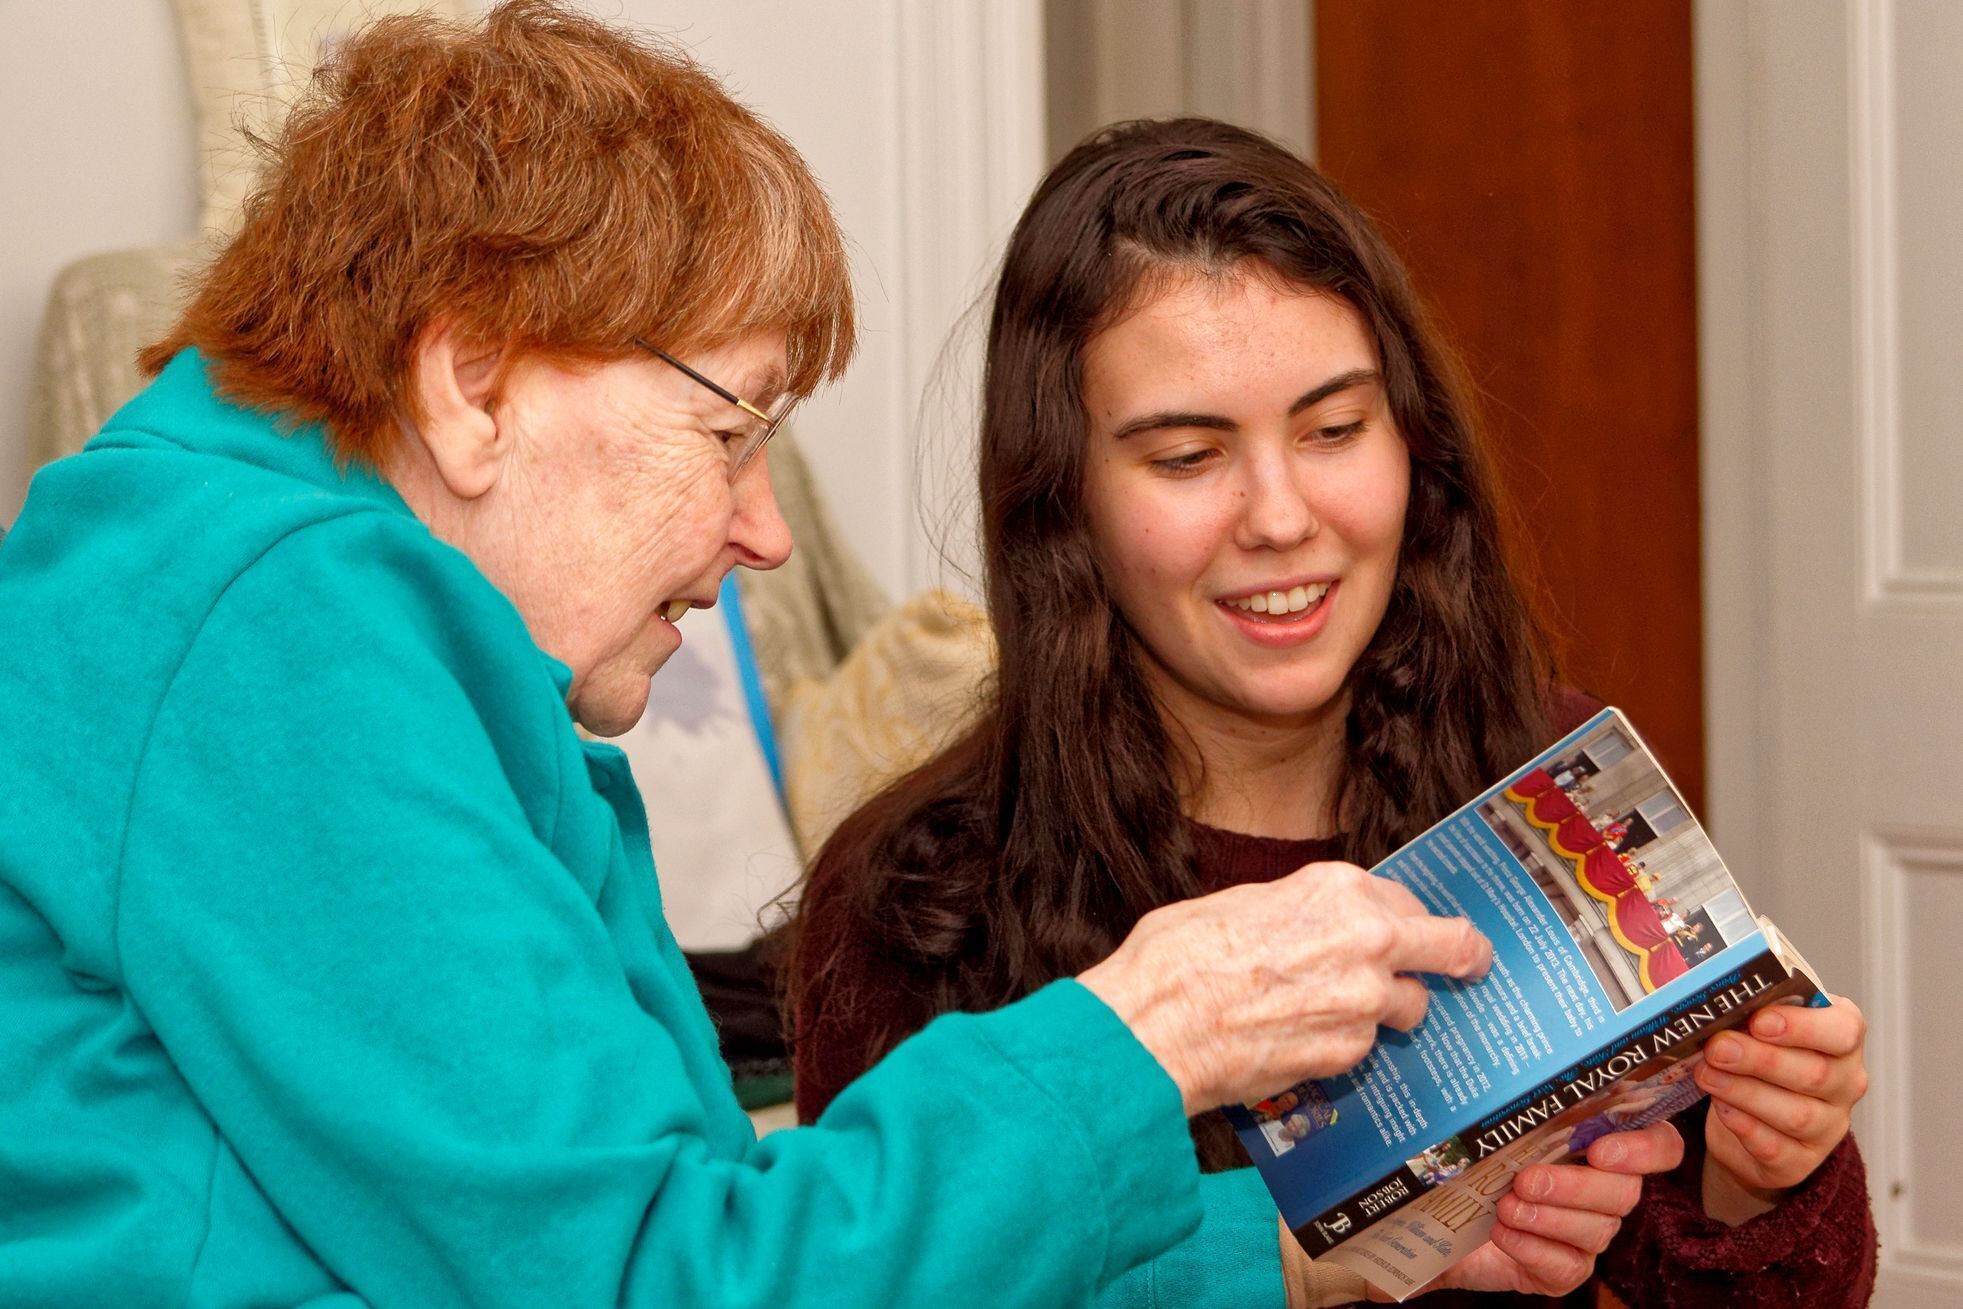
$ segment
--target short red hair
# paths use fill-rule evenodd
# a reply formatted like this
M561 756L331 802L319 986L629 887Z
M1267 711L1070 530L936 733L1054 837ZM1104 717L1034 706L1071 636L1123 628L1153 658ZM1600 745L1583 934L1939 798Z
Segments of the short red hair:
M792 145L677 49L623 33L550 0L510 0L470 27L421 16L382 19L334 51L265 152L269 169L245 207L242 228L208 266L170 334L141 353L140 366L153 373L186 346L205 352L228 399L327 427L339 455L382 465L413 408L405 381L412 345L433 322L448 318L473 337L569 361L625 356L638 335L674 351L706 350L761 329L789 335L789 390L803 394L842 371L854 348L854 306L842 236L823 192Z

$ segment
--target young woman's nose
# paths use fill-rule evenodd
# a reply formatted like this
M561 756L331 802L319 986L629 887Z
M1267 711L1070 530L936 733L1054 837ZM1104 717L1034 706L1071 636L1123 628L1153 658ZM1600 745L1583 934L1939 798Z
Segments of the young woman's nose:
M1299 462L1283 457L1251 459L1244 467L1242 511L1237 529L1237 543L1247 549L1289 550L1314 536L1319 526L1307 480L1311 474Z

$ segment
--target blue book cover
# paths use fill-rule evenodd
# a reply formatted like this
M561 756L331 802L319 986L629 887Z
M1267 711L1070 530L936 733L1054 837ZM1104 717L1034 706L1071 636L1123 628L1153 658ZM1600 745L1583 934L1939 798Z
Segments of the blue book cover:
M1494 942L1494 966L1476 983L1427 976L1432 1002L1423 1024L1409 1034L1385 1029L1368 1057L1345 1075L1300 1085L1228 1112L1291 1229L1312 1256L1343 1264L1392 1295L1406 1296L1485 1240L1496 1202L1520 1167L1573 1154L1605 1131L1638 1127L1678 1112L1699 1097L1690 1072L1703 1041L1777 998L1817 1002L1819 989L1773 928L1754 916L1701 827L1624 716L1608 708L1388 858L1373 871L1406 886L1435 914L1467 917Z

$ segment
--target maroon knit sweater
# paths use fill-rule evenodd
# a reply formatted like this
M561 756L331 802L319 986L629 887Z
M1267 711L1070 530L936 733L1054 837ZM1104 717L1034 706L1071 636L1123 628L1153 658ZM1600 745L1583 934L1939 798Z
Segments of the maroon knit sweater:
M1427 1309L1489 1309L1596 1305L1604 1287L1634 1309L1752 1309L1839 1309L1868 1304L1876 1273L1877 1244L1862 1159L1851 1136L1774 1211L1733 1228L1704 1217L1701 1204L1704 1104L1677 1119L1686 1144L1686 1159L1674 1173L1646 1178L1643 1198L1597 1266L1595 1281L1568 1299L1445 1291L1423 1297ZM833 947L831 982L848 994L880 998L847 1011L827 1004L818 984L806 987L797 1013L793 1052L796 1103L801 1121L810 1122L887 1047L934 1018L903 966L877 953L839 894L805 899L803 932ZM1244 835L1192 824L1196 868L1206 891L1279 878L1303 865L1337 857L1331 840L1287 840ZM1556 727L1565 732L1600 706L1580 696L1562 696Z

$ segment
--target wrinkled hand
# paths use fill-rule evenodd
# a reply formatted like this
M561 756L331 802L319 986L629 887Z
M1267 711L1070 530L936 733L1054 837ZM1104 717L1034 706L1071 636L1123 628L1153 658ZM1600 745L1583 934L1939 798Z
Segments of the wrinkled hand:
M1848 1133L1852 1107L1866 1093L1868 1078L1864 1062L1865 1018L1853 1001L1834 995L1830 1007L1814 1009L1782 1004L1761 1010L1751 1018L1748 1031L1726 1032L1711 1039L1696 1080L1713 1100L1706 1122L1705 1201L1708 1214L1733 1223L1770 1209L1785 1192L1805 1181Z
M1643 1175L1671 1171L1683 1160L1684 1144L1676 1129L1668 1122L1605 1137L1588 1148L1586 1164L1534 1165L1522 1170L1498 1206L1499 1219L1489 1241L1425 1287L1425 1291L1451 1288L1536 1295L1564 1296L1586 1282L1593 1272L1596 1260L1618 1233L1621 1221L1641 1198Z
M1162 908L1146 915L1114 953L1078 979L1117 1013L1178 1084L1189 1116L1228 1102L1252 1100L1310 1078L1330 1077L1353 1066L1369 1053L1381 1024L1408 1030L1422 1021L1429 999L1422 982L1403 974L1425 972L1465 978L1482 974L1491 963L1491 944L1465 920L1435 918L1407 889L1348 864L1310 865L1272 883L1241 886Z

